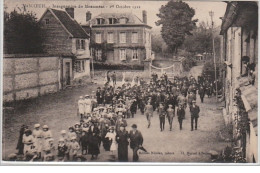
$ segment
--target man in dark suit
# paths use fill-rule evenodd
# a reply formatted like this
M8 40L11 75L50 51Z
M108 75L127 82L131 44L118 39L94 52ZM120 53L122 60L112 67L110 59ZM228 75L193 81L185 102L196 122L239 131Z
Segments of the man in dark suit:
M196 101L194 100L193 99L192 104L190 108L191 118L191 131L193 131L193 127L194 121L195 119L195 130L197 130L197 124L199 116L200 109L199 106L196 105Z
M129 135L130 141L130 148L133 149L133 162L137 162L139 159L139 157L137 153L140 148L142 147L143 141L143 137L140 131L137 130L137 125L135 124L132 125L132 130L131 130Z
M180 130L182 130L182 124L183 120L185 117L185 110L183 105L181 104L180 103L177 109L177 113L178 119Z

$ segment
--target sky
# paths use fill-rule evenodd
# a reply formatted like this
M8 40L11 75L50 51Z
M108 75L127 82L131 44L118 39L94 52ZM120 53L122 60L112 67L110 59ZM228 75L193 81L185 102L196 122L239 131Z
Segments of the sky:
M154 24L159 19L156 15L158 13L161 6L166 4L168 1L82 1L78 0L64 1L59 1L43 0L39 1L33 0L5 0L5 6L7 7L6 11L11 11L15 8L22 7L25 3L28 11L32 11L36 13L37 18L40 18L48 6L50 8L60 9L64 10L63 5L75 6L75 18L79 23L84 24L85 22L85 14L88 10L92 13L92 17L96 16L101 13L111 12L118 13L127 12L131 12L141 19L142 19L142 10L147 10L148 25L152 26L154 30L160 28ZM195 14L194 19L198 19L200 23L201 22L210 22L211 20L209 15L209 11L213 10L214 14L213 19L216 27L221 25L221 21L219 18L224 16L225 11L226 7L226 3L219 1L212 2L198 1L183 1L189 4L189 6L195 9ZM97 6L104 6L104 8L96 7ZM90 6L95 6L94 8L90 8Z

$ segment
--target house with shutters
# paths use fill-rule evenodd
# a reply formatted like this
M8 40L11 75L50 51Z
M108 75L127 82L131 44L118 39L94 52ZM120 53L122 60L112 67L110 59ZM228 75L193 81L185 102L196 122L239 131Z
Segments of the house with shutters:
M46 54L58 56L60 57L60 64L61 72L60 76L63 86L70 85L72 81L90 75L90 52L89 48L90 40L90 36L74 18L74 8L66 8L65 11L61 10L54 9L48 8L43 14L39 21L42 27L44 36L44 44L43 42L44 51Z
M223 93L225 100L225 105L223 111L225 122L233 127L233 145L238 155L249 163L258 163L258 3L253 1L226 1L227 5L225 14L222 20L221 30L220 35L222 36L221 43L221 60L225 67L222 72L223 78ZM253 83L252 78L256 78Z
M139 19L135 14L131 13L102 13L92 19L90 11L86 15L86 23L81 26L87 31L90 27L91 33L91 45L92 55L95 61L100 61L117 64L123 63L132 64L143 64L144 59L150 59L152 54L151 47L151 26L147 25L147 11L142 12L143 20Z

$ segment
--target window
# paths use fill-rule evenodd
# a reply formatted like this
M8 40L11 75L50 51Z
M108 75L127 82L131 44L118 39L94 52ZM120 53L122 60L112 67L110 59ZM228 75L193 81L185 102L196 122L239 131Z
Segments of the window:
M104 24L104 19L102 18L97 18L97 23L98 25L103 24Z
M132 52L132 58L133 60L137 60L138 58L138 53L137 49L133 49Z
M45 24L48 25L49 23L49 19L45 19Z
M126 60L126 50L125 49L121 49L120 48L119 53L120 60Z
M76 72L84 72L85 70L85 60L77 60L76 63Z
M132 32L132 43L138 43L138 33L136 32Z
M125 32L121 32L120 35L120 43L126 43L126 33Z
M126 24L127 22L127 18L123 17L124 18L119 19L119 23L122 24Z
M102 59L102 50L101 49L97 49L95 53L97 53L95 55L97 60L101 61Z
M80 40L78 38L76 41L76 48L77 50L80 49Z
M108 32L107 38L107 42L110 43L114 43L114 41L113 32Z
M84 39L80 40L82 39L77 39L76 42L76 47L77 51L79 49L84 49L85 51L85 40Z
M109 18L109 24L115 24L116 23L116 19L114 18Z
M96 43L101 43L101 33L96 33L96 39L95 37Z
M85 50L85 40L81 40L81 47L80 48Z

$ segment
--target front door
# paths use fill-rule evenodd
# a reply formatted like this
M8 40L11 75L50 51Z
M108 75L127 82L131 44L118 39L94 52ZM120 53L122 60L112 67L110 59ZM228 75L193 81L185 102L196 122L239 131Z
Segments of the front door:
M65 67L65 81L66 85L70 85L70 79L71 81L70 74L70 62L66 62Z

